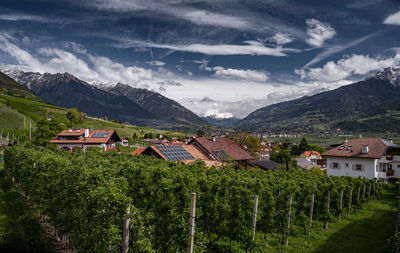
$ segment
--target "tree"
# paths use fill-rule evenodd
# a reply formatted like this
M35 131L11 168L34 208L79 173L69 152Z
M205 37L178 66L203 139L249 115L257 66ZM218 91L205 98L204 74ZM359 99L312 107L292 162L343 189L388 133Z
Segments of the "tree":
M54 120L54 119L50 121L46 119L41 119L37 124L36 130L34 131L33 136L35 144L43 146L47 146L49 145L49 141L57 135L63 129L59 123L58 121Z
M298 146L298 150L302 153L308 149L308 143L306 138L304 136Z
M138 139L138 136L136 132L135 131L132 137L134 139Z
M199 137L205 136L205 131L202 129L198 129L197 132L197 136L201 136Z
M280 163L285 165L286 170L290 170L288 169L292 166L296 167L297 165L297 161L293 159L292 158L292 157L287 150L281 150L280 152L276 153L277 152L272 152L270 156L270 160Z
M83 122L83 116L81 112L76 108L72 108L68 110L66 115L67 119L72 123L70 124L77 125Z

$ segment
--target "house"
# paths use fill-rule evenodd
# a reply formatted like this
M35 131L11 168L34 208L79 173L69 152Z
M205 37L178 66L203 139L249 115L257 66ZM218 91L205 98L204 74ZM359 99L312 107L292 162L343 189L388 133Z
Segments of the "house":
M371 179L375 178L387 181L392 180L397 180L400 176L400 145L394 144L390 141L378 138L361 138L346 142L322 154L323 157L327 159L327 175L342 176L362 177Z
M187 144L176 143L167 145L154 145L149 147L142 151L133 152L132 155L143 154L158 157L158 158L170 161L182 161L186 163L190 163L199 160L205 162L207 166L220 166L224 162L235 160L237 164L247 165L248 161L254 160L254 158L232 141L223 137L218 138L214 137L209 139L204 137L198 137L193 139Z
M76 147L81 148L84 150L88 147L98 147L106 151L115 148L115 144L122 141L115 130L92 130L86 129L79 127L74 127L70 129L65 130L60 133L49 142L55 144L60 148L64 149L68 151L72 151Z
M204 137L197 137L188 142L195 147L208 157L215 161L223 162L230 161L235 161L237 165L242 165L247 166L250 161L255 159L251 155L241 148L233 141L227 138L223 137L214 137L210 138Z
M131 154L133 155L142 154L152 156L169 161L181 161L187 163L191 163L197 160L200 160L206 163L207 166L219 165L219 161L215 161L204 154L202 152L192 145L154 145L156 146L151 146L142 150L137 149Z
M311 162L315 162L315 160L320 159L322 158L320 153L316 151L304 151L301 155L301 157Z
M129 140L125 137L121 137L121 145L126 147L129 146Z

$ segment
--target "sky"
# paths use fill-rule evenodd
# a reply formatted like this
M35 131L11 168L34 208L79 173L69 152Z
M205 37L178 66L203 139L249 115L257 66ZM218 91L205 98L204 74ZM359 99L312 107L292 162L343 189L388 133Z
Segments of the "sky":
M113 84L120 82L136 87L149 89L175 100L201 116L234 117L243 118L253 111L264 106L329 90L361 80L385 67L400 67L400 0L339 0L331 1L309 0L241 0L179 0L34 0L0 0L0 68L18 68L25 71L57 73L68 72L87 82Z

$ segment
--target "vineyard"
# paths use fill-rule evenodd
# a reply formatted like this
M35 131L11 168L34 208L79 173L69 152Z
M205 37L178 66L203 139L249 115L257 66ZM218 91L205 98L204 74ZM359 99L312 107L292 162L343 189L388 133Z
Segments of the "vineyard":
M49 150L30 147L12 147L5 150L5 168L39 211L43 215L50 217L50 221L60 235L66 235L79 252L107 252L122 242L123 228L127 207L130 206L130 247L135 252L178 252L187 251L189 242L189 224L192 193L196 193L197 199L195 223L194 252L242 252L252 249L256 252L264 252L263 247L271 237L277 238L284 245L291 237L311 233L315 224L323 224L327 228L330 222L337 222L342 217L356 212L370 199L380 197L381 185L372 180L343 177L328 177L320 171L276 171L246 170L230 168L208 168L201 162L189 165L181 163L169 162L149 157L139 156L133 157L113 152L100 152L93 150L82 152L69 153L59 150ZM255 196L258 196L257 212L255 217L254 206ZM252 228L257 232L253 241Z

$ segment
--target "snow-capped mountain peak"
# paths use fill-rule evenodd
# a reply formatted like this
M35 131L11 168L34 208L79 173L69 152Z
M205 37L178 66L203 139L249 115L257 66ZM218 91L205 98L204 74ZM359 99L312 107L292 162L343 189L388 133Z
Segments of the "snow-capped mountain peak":
M400 86L400 68L396 68L388 67L383 70L378 72L374 75L370 77L370 79L372 78L376 79L387 80L394 86Z

